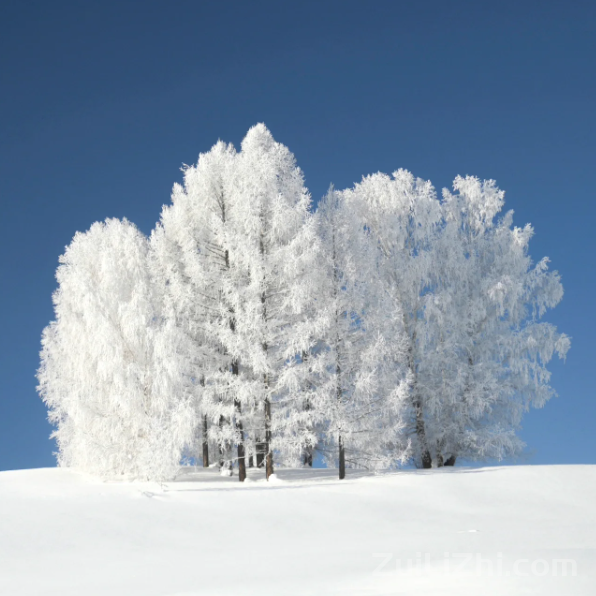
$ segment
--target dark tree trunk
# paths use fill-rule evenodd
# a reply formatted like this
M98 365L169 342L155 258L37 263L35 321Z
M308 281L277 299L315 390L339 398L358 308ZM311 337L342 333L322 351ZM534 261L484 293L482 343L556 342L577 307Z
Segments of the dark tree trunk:
M456 461L456 457L458 456L452 455L445 461L444 466L454 466Z
M203 467L205 468L209 467L209 459L208 436L208 420L207 415L203 415L202 426L202 453ZM200 385L204 388L205 384L205 377L201 375L200 381Z
M313 455L314 447L311 443L306 443L303 448L303 465L307 466L312 467L313 463ZM303 350L302 355L302 361L304 367L308 362L309 356L309 352ZM309 412L311 409L311 401L307 398L304 404L304 411ZM309 377L306 386L307 392L312 388ZM312 426L307 422L307 426L308 430L312 430ZM308 371L310 374L310 367Z
M313 444L306 444L303 448L303 464L312 467L313 463ZM310 411L311 407L310 404L310 400L307 399L305 405L305 411Z
M271 403L268 397L265 401L265 430L266 460L266 475L267 481L271 475L274 474L273 457L271 449L271 441L272 437L271 428Z
M202 451L203 467L208 469L209 465L209 453L207 433L208 431L208 424L207 415L203 415L203 432L202 447Z
M256 453L255 457L256 461L256 468L260 468L264 466L266 450L266 443L259 440L256 444Z
M244 435L242 422L240 418L241 410L240 402L237 400L234 401L235 405L238 416L236 422L236 428L239 435L239 441L237 446L238 462L239 481L242 482L246 479L245 450L244 443Z
M271 402L269 396L269 378L267 372L263 376L263 383L265 392L264 407L265 429L265 445L266 449L265 456L265 461L266 475L267 481L274 472L273 457L271 446L272 435L271 426ZM265 327L267 327L267 321L268 313L266 288L267 284L266 277L263 276L264 287L261 294L262 318ZM266 227L264 224L264 214L261 212L261 221L262 227L259 242L260 253L264 264L266 252L263 231ZM266 335L263 339L262 348L264 354L267 359L268 353L268 345Z
M419 396L414 401L415 412L416 416L416 432L420 448L422 468L427 469L432 468L432 457L426 441L425 424L421 401Z
M245 451L244 448L244 435L241 421L237 423L237 428L240 434L240 441L237 448L238 458L238 463L239 481L242 482L246 479Z
M333 270L333 276L334 280L333 293L335 304L335 356L336 372L336 398L338 411L342 411L342 399L343 395L342 380L342 372L340 360L341 343L339 333L339 323L341 315L338 306L337 300L341 285L338 269L335 239L335 228L332 226L332 248ZM345 450L342 433L341 426L338 430L339 470L339 479L345 479Z
M220 471L224 468L225 460L224 461L225 452L223 443L221 442L221 438L220 436L219 447L219 467ZM222 414L219 419L219 421L220 435L225 422L225 418Z
M243 426L241 416L241 405L239 399L234 399L234 403L236 414L236 428L238 435L237 455L238 457L238 467L239 481L243 483L246 478L246 473L245 454ZM234 359L232 362L232 375L239 376L239 366L238 361ZM235 332L235 321L232 319L230 323L231 330Z
M312 467L313 463L313 449L311 445L307 445L304 452L303 457L303 464Z
M444 460L443 451L445 446L443 441L439 440L436 443L436 466L439 468L444 466Z
M421 463L422 468L429 469L432 467L432 457L427 442L426 436L424 415L422 399L418 391L416 376L417 372L414 351L414 345L416 341L416 334L414 331L410 344L408 352L408 362L410 370L414 377L412 388L413 405L415 414L415 429L420 451Z
M273 457L271 452L268 452L267 456L266 457L266 476L267 480L268 480L270 476L274 474Z
M243 427L241 415L241 404L239 400L234 398L234 406L236 414L235 426L238 434L237 454L238 460L238 471L239 481L243 483L246 478L246 473L245 452ZM234 308L230 308L229 327L232 333L235 333L236 324ZM235 377L239 377L239 364L238 360L234 358L231 363L231 372ZM229 270L230 266L229 251L225 249L225 267ZM225 205L222 204L223 208L222 215L223 220L225 223Z
M345 478L345 450L343 440L343 438L340 434L338 444L339 442L339 478L340 480Z

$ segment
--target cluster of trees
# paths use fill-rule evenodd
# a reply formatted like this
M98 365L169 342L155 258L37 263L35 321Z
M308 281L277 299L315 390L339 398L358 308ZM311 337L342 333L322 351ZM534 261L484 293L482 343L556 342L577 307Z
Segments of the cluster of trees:
M544 404L553 394L546 366L555 353L564 358L570 340L541 318L564 294L557 272L549 272L547 258L534 265L527 253L532 227L513 228L511 211L502 215L504 193L491 181L458 177L439 200L432 185L403 170L369 176L347 191L330 190L315 210L293 155L260 123L248 132L239 151L221 141L184 172L184 184L175 184L171 199L149 239L127 220L110 219L76 235L59 260L54 320L43 332L39 390L55 426L59 463L105 477L165 479L175 476L184 458L219 465L225 475L236 471L241 482L249 466L264 466L268 479L276 465L311 465L316 454L344 478L346 466L380 469L411 461L424 468L454 464L457 458L503 457L523 447L516 434L524 411Z

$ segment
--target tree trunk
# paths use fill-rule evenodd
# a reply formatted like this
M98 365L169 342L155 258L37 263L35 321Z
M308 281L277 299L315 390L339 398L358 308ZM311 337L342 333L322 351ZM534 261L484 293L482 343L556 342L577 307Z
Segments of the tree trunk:
M225 460L224 461L225 451L224 446L221 440L221 432L225 423L225 419L223 415L220 415L219 422L220 433L219 448L219 469L220 471L224 468Z
M266 445L265 460L266 475L267 481L274 472L273 457L271 446L272 435L271 428L271 402L269 396L269 378L267 372L263 376L263 381L265 393L264 407L265 429L265 447ZM263 290L261 294L262 318L265 329L267 326L267 297L266 290L267 284L266 277L263 269ZM264 266L266 253L263 232L266 227L264 224L264 216L261 212L261 231L259 241L259 247ZM262 346L263 353L268 360L268 343L265 335L263 339Z
M256 468L260 468L264 466L266 450L267 448L265 443L258 438L256 445L256 452L255 456L256 464Z
M417 380L416 376L417 374L414 350L414 345L416 341L416 334L414 330L410 343L408 351L408 362L409 368L413 376L412 387L413 405L415 413L415 430L418 441L422 468L429 469L432 467L432 457L427 444L425 428L425 424L422 400L418 392ZM406 323L406 329L408 329L407 322Z
M452 455L445 461L444 466L454 466L456 461L456 455Z
M235 424L238 435L237 453L238 459L238 467L239 481L243 483L246 478L246 473L245 454L243 426L241 416L241 404L238 399L234 399L234 403L236 414L236 420ZM239 374L239 366L238 361L234 359L231 366L233 375L238 376ZM235 322L232 320L230 323L231 330L235 332Z
M234 404L236 415L235 425L239 440L237 445L238 467L238 471L239 481L243 483L246 478L246 474L245 451L243 426L241 416L241 404L239 400L235 398ZM229 322L229 327L232 333L235 333L236 327L235 312L233 308L229 308L230 315ZM231 363L231 372L235 377L239 377L239 364L238 360L234 358ZM230 267L229 250L225 250L225 266L228 271ZM222 218L225 223L225 204L222 203Z
M428 448L426 440L424 416L422 410L422 406L419 396L414 401L416 416L416 432L420 448L422 468L427 469L432 468L432 457Z
M208 422L207 415L203 415L203 430L202 451L203 467L208 469L209 465L209 453L207 433L208 431Z
M245 459L244 436L242 421L239 418L236 422L236 428L239 434L239 441L237 447L238 463L239 481L242 482L246 479L246 466ZM236 400L237 409L240 413L240 404Z
M312 467L313 463L313 445L309 443L303 446L303 465L308 465L306 466ZM303 350L302 355L302 364L304 367L307 363L309 358L309 352ZM304 411L309 412L311 409L311 401L307 398L304 403ZM310 375L306 385L307 392L311 390ZM312 430L312 426L307 422L307 426L308 430ZM308 369L309 374L311 369Z
M338 269L335 236L335 230L332 226L332 245L333 275L334 283L333 290L333 294L335 305L335 337L336 393L336 403L339 427L338 432L339 468L339 479L345 479L345 450L342 433L341 424L341 420L343 412L342 405L343 390L342 385L342 371L340 361L340 349L341 343L339 333L340 312L338 302L338 296L341 285Z
M313 466L313 449L311 445L307 445L305 448L303 456L303 464L308 466L311 467Z
M239 435L239 441L237 446L238 462L239 481L242 482L246 479L245 448L244 447L244 435L242 422L240 418L241 408L239 400L235 400L235 405L238 416L236 420L236 428Z
M267 481L271 475L274 474L273 457L271 449L271 441L272 437L271 428L271 403L268 397L265 401L265 430L266 460L266 475Z
M439 468L444 466L444 458L443 453L444 445L444 441L442 441L438 440L436 444L436 467Z
M313 445L309 444L305 444L303 448L303 464L312 467L313 463ZM307 400L305 406L305 410L308 411L310 410L310 402L311 401Z
M343 441L343 437L339 434L339 442L338 440L339 448L339 478L340 480L345 478L345 450Z
M423 469L431 469L432 467L432 458L430 453L428 450L424 450L422 454L422 458L421 460Z
M244 438L243 427L241 422L237 422L237 429L240 435L240 441L237 446L238 460L238 465L239 481L242 482L246 479L246 466L245 461Z

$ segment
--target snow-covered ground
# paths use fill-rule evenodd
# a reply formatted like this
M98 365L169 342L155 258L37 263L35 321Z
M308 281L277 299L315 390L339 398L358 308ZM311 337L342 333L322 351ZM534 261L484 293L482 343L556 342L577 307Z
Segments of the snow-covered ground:
M0 472L0 595L216 596L357 595L522 595L593 596L596 592L596 466L522 466L497 468L408 471L381 476L353 473L340 483L333 470L280 470L277 482L265 482L260 471L250 470L250 481L242 485L211 470L186 473L180 481L164 484L102 483L59 468Z

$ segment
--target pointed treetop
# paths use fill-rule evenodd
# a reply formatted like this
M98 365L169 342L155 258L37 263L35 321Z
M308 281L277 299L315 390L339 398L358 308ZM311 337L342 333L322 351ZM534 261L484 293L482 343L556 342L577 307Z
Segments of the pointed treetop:
M241 147L243 151L259 148L266 150L271 148L275 143L273 136L264 123L258 123L250 128L242 142Z

